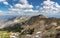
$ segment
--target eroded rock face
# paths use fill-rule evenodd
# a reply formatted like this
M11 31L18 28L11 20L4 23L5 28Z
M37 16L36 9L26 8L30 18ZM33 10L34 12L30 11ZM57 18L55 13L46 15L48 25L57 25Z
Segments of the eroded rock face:
M32 34L30 38L60 38L60 26L59 28L60 21L59 23L60 20L55 18L47 18L41 15L42 16L38 15L40 16L35 16L31 18L28 20L26 25L30 25L29 26L30 29L34 28L34 32ZM26 26L26 28L27 28L27 27Z

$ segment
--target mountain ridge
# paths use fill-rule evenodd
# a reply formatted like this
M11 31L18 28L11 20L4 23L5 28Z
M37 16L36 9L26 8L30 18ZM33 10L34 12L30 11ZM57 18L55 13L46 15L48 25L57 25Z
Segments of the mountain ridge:
M11 24L7 24L10 26L6 27L1 30L6 30L10 32L12 31L12 32L18 32L21 33L21 36L22 38L27 37L26 35L28 34L28 35L31 35L31 38L33 38L33 35L34 37L38 35L38 37L46 38L45 37L48 38L49 37L49 38L56 38L56 37L59 37L60 35L59 36L57 36L58 33L60 33L60 31L59 31L60 28L59 26L60 26L60 19L59 18L48 18L45 16L44 15L37 15L37 16L33 16L29 18L28 19L24 17L18 18L13 21L13 22L16 22ZM42 36L39 36L42 35ZM47 37L47 36L49 36ZM40 33L41 33L41 34ZM52 36L51 35L52 35ZM53 36L54 35L54 36ZM29 36L28 36L29 37ZM50 37L51 36L51 37Z

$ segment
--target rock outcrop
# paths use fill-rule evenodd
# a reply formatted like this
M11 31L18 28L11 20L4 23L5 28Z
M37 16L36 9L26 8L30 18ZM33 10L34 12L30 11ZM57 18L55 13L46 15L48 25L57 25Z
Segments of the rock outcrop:
M60 30L60 26L59 28L60 23L60 19L56 18L46 18L48 17L41 15L37 15L39 16L34 16L29 19L26 24L21 27L23 27L25 31L30 32L28 30L34 29L34 32L30 35L32 36L28 36L28 37L33 38L60 38L60 31L57 30ZM24 32L26 33L25 37L27 37L26 35L29 33Z

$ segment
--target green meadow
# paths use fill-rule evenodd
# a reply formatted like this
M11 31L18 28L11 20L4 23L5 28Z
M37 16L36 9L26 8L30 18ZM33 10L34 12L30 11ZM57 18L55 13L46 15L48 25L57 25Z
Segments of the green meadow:
M0 31L0 38L10 38L10 33L6 31Z

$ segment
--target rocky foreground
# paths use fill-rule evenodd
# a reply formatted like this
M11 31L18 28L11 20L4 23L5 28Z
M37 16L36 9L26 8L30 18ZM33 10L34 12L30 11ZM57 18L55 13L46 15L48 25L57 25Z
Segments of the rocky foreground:
M20 34L20 38L60 38L60 19L58 18L47 18L46 16L42 15L36 15L38 16L33 16L27 19L28 18L20 18L15 20L15 23L9 24L8 23L9 26L2 29L0 30L8 30L10 32L19 32Z

